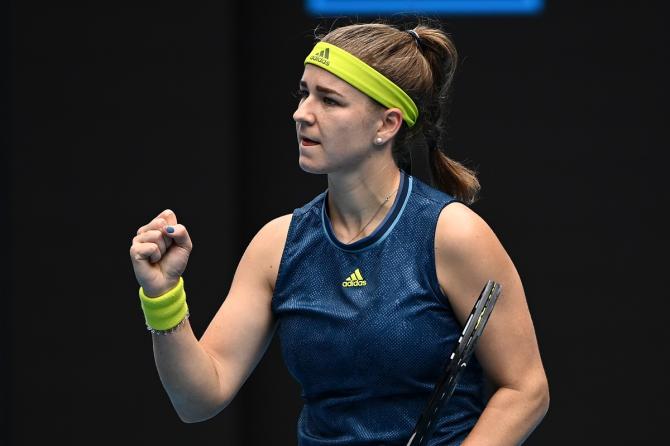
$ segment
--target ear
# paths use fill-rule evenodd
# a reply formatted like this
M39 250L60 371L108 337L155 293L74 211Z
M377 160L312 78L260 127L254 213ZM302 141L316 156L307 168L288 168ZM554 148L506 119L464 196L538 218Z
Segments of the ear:
M380 124L377 130L376 137L381 137L384 142L388 141L395 137L400 129L403 122L403 116L401 110L397 108L391 108L385 110L382 114Z

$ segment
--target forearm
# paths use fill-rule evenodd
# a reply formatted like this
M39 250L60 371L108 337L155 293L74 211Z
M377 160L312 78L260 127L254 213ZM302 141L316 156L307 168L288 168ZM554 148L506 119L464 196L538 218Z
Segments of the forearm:
M174 407L183 422L196 422L205 420L215 415L227 404L219 376L221 371L215 361L197 340L187 319L183 326L176 331L166 335L152 334L154 355L158 372L162 383Z
M518 390L506 387L499 388L492 396L476 424L461 446L491 446L517 445L522 444L543 418L548 410L549 396L546 386L542 385L530 389Z

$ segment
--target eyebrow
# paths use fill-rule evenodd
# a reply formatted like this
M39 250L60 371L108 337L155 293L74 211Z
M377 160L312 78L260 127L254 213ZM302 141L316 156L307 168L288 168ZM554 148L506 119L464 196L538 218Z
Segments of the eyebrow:
M329 88L318 85L316 85L315 88L317 91L328 94L334 94L339 96L344 97L343 95L336 91ZM302 87L307 88L307 83L302 80L299 82L299 86Z

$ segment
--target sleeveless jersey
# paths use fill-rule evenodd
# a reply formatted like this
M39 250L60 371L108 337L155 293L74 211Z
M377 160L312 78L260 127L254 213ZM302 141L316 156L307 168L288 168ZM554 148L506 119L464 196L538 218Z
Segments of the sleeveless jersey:
M301 385L304 405L298 420L298 445L303 446L340 445L355 446L405 445L409 438L456 344L462 329L438 283L435 265L434 243L437 220L443 207L456 200L451 196L431 187L401 170L400 187L390 211L373 233L351 244L344 244L334 236L327 209L328 189L293 213L272 299L272 311L278 319L278 334L284 361L290 373ZM429 445L459 445L475 423L485 406L482 370L474 355L462 375L452 397L442 412Z

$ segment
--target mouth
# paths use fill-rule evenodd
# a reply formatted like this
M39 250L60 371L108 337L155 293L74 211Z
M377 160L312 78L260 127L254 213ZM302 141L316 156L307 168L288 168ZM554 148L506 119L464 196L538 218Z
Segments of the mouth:
M320 144L319 141L313 140L304 136L301 135L299 140L301 145L306 146L312 146Z

